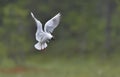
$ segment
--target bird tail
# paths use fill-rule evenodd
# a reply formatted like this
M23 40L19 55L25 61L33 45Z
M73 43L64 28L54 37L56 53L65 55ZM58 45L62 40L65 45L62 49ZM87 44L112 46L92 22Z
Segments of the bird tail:
M33 46L38 50L42 50L46 48L47 46L47 44L45 43L42 44L38 42L39 43L37 43Z

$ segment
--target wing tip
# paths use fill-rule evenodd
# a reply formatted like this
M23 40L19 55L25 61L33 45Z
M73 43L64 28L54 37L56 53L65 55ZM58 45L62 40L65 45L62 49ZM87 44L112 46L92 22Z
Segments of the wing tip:
M58 14L53 17L53 18L58 17L56 18L61 18L61 13L59 12Z
M60 12L56 15L61 16L61 13Z
M31 16L34 17L33 13L31 11Z

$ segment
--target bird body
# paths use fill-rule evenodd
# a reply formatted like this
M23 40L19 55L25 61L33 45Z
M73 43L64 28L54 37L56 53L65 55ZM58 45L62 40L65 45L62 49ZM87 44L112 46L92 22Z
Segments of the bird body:
M47 46L47 41L48 43L50 39L51 40L53 37L53 35L51 34L58 25L59 23L61 14L59 13L55 16L46 22L45 27L44 25L44 30L42 29L42 25L40 21L37 19L35 17L31 11L31 15L32 17L35 21L37 26L37 30L35 36L37 41L39 41L33 46L38 50L42 50L46 48Z

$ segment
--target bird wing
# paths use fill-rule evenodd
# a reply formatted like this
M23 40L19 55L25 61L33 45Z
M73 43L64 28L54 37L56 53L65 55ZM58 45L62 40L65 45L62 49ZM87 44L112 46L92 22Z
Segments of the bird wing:
M58 14L46 22L44 29L45 32L52 33L54 30L58 25L60 21L60 18L61 14L59 12Z
M39 41L40 41L40 40L43 35L42 24L39 20L35 18L34 14L31 12L31 15L34 20L35 20L37 27L36 35L34 36L36 36L36 40Z

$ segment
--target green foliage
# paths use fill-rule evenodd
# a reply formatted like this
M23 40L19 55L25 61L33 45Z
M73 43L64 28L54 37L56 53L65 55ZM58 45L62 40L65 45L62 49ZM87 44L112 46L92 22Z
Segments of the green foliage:
M35 58L31 58L34 59L31 61L30 59L26 61L26 66L28 67L22 67L22 69L20 69L20 66L15 66L14 68L12 61L8 60L5 60L1 66L0 67L5 68L3 67L8 67L5 70L5 71L0 72L0 76L3 77L20 77L18 76L23 77L36 77L34 76L39 77L119 77L120 75L119 70L120 72L120 69L119 56L115 57L117 58L105 59L100 59L92 56L87 58L77 57L68 58L62 57L64 58L52 58L48 56L44 56L40 57L39 56ZM42 60L42 57L46 59ZM8 64L11 63L10 65Z
M0 19L1 23L0 24L0 41L1 39L0 45L1 49L0 50L0 54L4 54L4 56L8 55L10 53L17 53L22 51L23 52L27 55L29 55L27 53L34 51L38 52L36 51L38 50L33 49L34 44L36 43L34 37L36 27L35 24L30 15L31 10L35 15L43 24L52 17L59 12L62 14L60 25L56 28L55 32L53 33L57 39L56 40L55 42L51 42L47 49L46 48L46 52L49 52L49 56L54 54L58 55L62 54L66 55L73 54L75 55L82 52L83 53L103 53L105 50L106 35L105 33L107 21L107 10L108 4L106 0L90 0L92 1L86 0L74 0L76 1L70 0L63 0L65 1L53 0L49 1L45 0L37 1L39 0L29 0L23 1L25 0L8 1L4 0L6 1L1 1L0 10L1 8L0 14L1 18ZM114 12L112 13L111 28L111 40L112 44L113 52L118 51L119 51L119 37L120 32L119 30L119 26L120 14L119 16L120 10L120 4L119 0L115 0L116 4L114 5L116 6Z
M120 43L120 0L0 0L0 56L0 77L14 77L70 77L119 77L120 75L119 73L120 69L119 57ZM34 47L35 42L36 44L35 35L36 29L36 25L29 12L33 12L35 15L43 24L56 14L59 12L62 14L60 23L53 33L56 39L55 41L51 41L46 49L42 51L37 51ZM13 69L16 65L17 68L18 66L23 68L29 68L26 71L21 73L21 68L20 68L20 72L18 69ZM112 54L108 56L107 56L110 52ZM107 46L108 44L108 50L107 48L106 44ZM17 74L16 70L19 72Z

